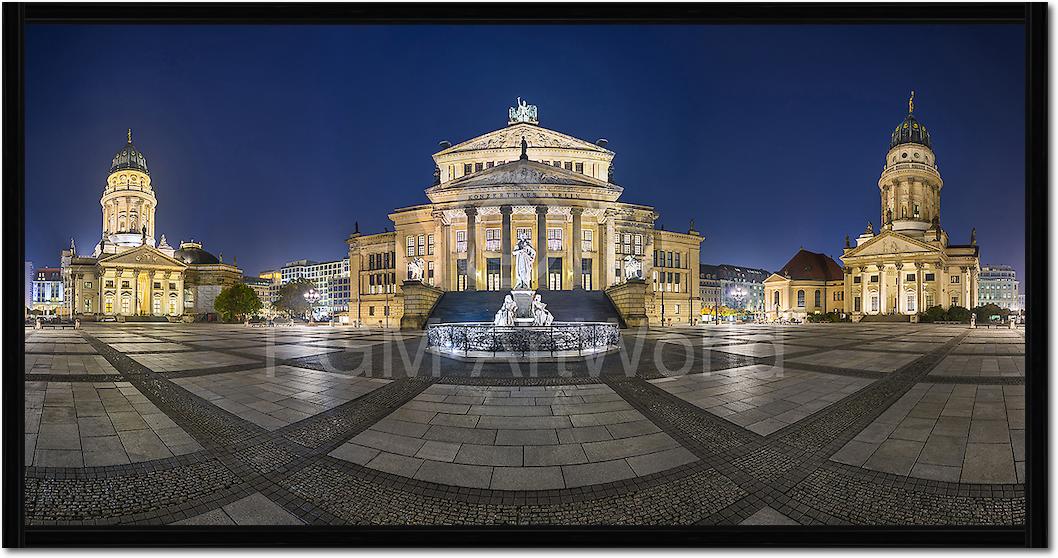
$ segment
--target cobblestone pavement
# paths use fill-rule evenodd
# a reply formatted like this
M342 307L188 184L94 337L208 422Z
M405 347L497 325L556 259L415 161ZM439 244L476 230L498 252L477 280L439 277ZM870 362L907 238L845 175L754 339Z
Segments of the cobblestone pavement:
M624 332L622 351L575 362L463 363L424 353L422 333L307 326L264 328L216 325L90 324L80 331L26 330L25 505L29 524L98 525L129 524L236 525L362 524L391 525L693 525L1018 525L1024 522L1024 332L922 324L849 324L706 327Z

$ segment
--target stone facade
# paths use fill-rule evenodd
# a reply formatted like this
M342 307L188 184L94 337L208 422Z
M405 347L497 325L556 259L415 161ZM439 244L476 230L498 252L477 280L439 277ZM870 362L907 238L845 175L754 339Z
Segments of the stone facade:
M932 306L947 308L952 306L973 307L978 299L979 252L975 232L970 232L968 244L953 244L940 223L940 195L943 184L928 131L912 114L914 106L909 104L909 113L891 135L890 146L878 184L881 198L881 226L877 233L871 223L851 246L846 236L846 246L841 257L844 264L844 295L854 319L867 315L903 314L914 315Z
M511 290L515 279L511 251L520 236L529 239L537 253L531 287L546 297L546 290L604 290L624 281L623 259L628 254L642 263L644 278L653 278L655 249L680 253L681 267L664 269L681 283L678 301L670 303L666 294L666 316L688 322L700 312L697 265L702 238L696 231L676 232L655 229L657 214L653 207L619 201L624 189L612 180L613 152L605 148L605 140L591 143L524 121L514 121L506 127L452 146L443 141L443 150L433 155L435 170L434 184L425 190L429 203L396 209L389 215L394 231L365 236L357 231L348 238L351 282L350 318L366 325L377 325L379 308L391 308L389 325L399 324L401 283L408 278L408 262L416 257L425 260L424 282L446 291ZM660 304L651 320L660 321Z
M84 319L113 316L148 316L174 318L186 314L213 313L213 301L221 289L240 280L241 272L236 266L227 264L201 249L200 243L182 243L178 251L168 245L163 234L155 244L155 212L157 201L144 155L132 144L130 131L127 144L116 154L100 201L102 209L102 235L91 255L78 254L75 243L61 253L61 265L67 315Z

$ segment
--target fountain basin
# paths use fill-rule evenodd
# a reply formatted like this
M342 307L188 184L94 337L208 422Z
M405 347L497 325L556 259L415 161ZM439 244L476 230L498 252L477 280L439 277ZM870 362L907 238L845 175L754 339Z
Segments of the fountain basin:
M586 357L619 349L620 335L618 324L603 322L555 322L548 326L497 326L487 322L430 324L426 327L427 350L447 357L477 359L482 358L506 360L512 359L569 358Z

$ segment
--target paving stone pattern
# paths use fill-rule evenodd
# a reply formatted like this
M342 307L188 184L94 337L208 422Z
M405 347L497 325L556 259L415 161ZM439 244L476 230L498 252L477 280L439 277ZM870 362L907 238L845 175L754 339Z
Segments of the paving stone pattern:
M1024 332L927 324L831 324L788 326L729 326L624 332L624 351L583 362L484 364L421 355L422 333L307 326L260 328L208 324L86 324L82 330L25 330L25 507L31 525L691 525L1016 525L1024 522Z

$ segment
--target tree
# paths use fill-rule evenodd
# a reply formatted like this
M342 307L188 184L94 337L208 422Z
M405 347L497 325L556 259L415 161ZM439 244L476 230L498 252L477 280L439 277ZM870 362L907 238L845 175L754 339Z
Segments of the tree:
M969 323L971 314L970 310L964 307L955 305L957 306L952 306L947 310L946 317L947 321L951 321L963 323Z
M306 313L310 310L310 306L305 298L304 294L314 287L314 283L307 279L301 277L282 286L274 305L279 310L285 312L289 315L302 315Z
M946 313L942 306L937 305L928 308L924 311L919 313L919 321L923 323L931 323L939 321L945 321Z
M219 293L214 302L214 307L224 320L229 321L235 318L241 319L257 312L262 308L262 303L253 289L242 283L238 283L225 288Z

